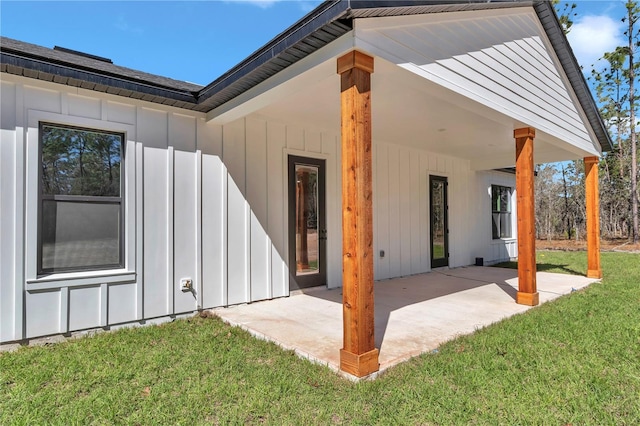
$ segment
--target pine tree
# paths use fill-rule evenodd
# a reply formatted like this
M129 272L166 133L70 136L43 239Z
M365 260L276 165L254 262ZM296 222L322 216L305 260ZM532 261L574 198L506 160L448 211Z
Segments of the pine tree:
M636 116L635 118L636 99L635 92L636 70L639 66L635 62L635 56L636 48L640 47L640 41L638 41L638 33L635 28L636 24L640 18L640 8L637 2L633 1L629 1L625 5L627 11L627 15L623 20L624 23L626 19L628 27L624 34L627 36L628 43L627 48L628 63L627 66L627 79L629 86L629 93L630 117L629 121L630 131L630 142L631 156L630 179L631 184L630 193L631 206L632 234L632 240L635 245L639 241L638 230L638 202L637 179L638 181L637 167Z

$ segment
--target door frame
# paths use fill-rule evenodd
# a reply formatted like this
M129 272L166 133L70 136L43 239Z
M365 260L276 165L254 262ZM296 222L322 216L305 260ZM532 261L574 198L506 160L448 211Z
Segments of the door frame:
M448 189L448 177L437 175L429 175L429 218L430 240L430 264L431 268L445 267L449 267L449 225L448 214L449 210ZM434 259L434 240L433 223L434 219L433 204L433 197L432 190L434 181L444 182L444 208L445 212L444 217L444 245L445 257L441 259Z
M287 227L289 274L289 290L296 290L304 288L327 285L327 259L326 252L327 242L326 231L327 227L326 208L326 160L324 159L287 154L287 204L288 220ZM296 165L306 165L318 168L318 247L318 274L297 275L296 254L296 188L295 169Z

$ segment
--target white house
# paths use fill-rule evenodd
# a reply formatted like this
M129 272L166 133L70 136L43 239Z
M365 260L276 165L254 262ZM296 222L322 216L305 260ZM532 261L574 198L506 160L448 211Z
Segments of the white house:
M198 310L288 296L292 289L310 286L344 287L345 342L341 368L360 376L377 369L377 353L372 340L372 281L427 272L436 267L457 267L475 263L478 257L489 263L517 257L520 250L520 303L536 304L533 216L533 164L585 158L588 165L589 275L598 276L597 158L612 145L592 97L551 6L547 1L329 1L323 4L205 88L121 67L104 58L65 49L41 47L6 38L1 38L0 213L0 342L8 342L85 329L155 321Z

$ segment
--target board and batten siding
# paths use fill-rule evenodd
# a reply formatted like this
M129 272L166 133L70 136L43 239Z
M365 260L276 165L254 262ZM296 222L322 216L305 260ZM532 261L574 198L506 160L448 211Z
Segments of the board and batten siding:
M411 16L373 18L356 21L356 44L399 66L516 120L524 123L587 152L595 152L586 125L586 119L564 74L534 11L529 6L501 11L467 12Z
M491 184L515 187L515 176L507 173L488 171L472 171L468 160L445 156L403 145L374 141L373 147L374 165L373 176L374 182L374 230L375 278L379 280L422 273L430 271L429 176L442 176L448 179L449 233L450 268L473 264L476 257L483 257L486 263L493 263L515 257L517 253L516 239L492 240L491 225ZM515 234L515 205L514 207L512 228Z
M0 210L0 341L5 342L79 330L153 321L205 308L235 304L289 295L287 257L287 154L324 158L327 162L329 233L332 237L328 251L328 284L333 287L341 285L340 244L339 200L334 199L339 190L337 171L338 145L337 135L251 117L223 126L207 124L204 115L178 109L3 74L1 93L0 187L2 191ZM125 269L64 273L41 277L36 274L37 234L38 126L40 121L122 132L126 135L123 175L125 179ZM195 292L181 292L180 278L193 279Z
M230 223L227 227L229 284L229 293L227 305L289 295L288 244L288 203L288 155L324 159L326 170L327 259L327 286L334 287L341 286L341 247L340 184L337 165L339 160L338 139L337 134L272 120L254 115L223 125L223 158L228 171L228 219Z
M2 100L0 164L0 184L2 195L0 214L1 258L0 271L0 341L9 341L91 328L111 326L193 311L207 302L223 283L218 275L207 269L208 276L203 276L203 248L210 250L201 240L203 222L202 203L214 204L208 199L216 194L202 191L202 163L209 164L218 153L215 128L206 124L202 115L78 89L3 74L1 85ZM41 277L36 276L37 240L38 124L42 121L125 133L124 163L125 191L124 231L125 269L54 274ZM180 291L179 281L183 276L193 279L198 291L194 294ZM223 177L220 172L212 185L219 184Z
M482 257L486 265L512 260L516 258L518 253L517 244L517 209L515 185L515 174L498 171L485 171L483 172L478 172L475 184L476 189L472 195L474 202L484 211L488 212L485 226L476 226L470 230L470 235L473 235L472 241L482 242L474 250L473 257ZM492 239L492 222L491 185L498 185L511 188L511 224L512 238L496 239Z
M0 172L0 341L6 342L80 330L160 321L200 309L243 303L289 295L287 161L289 154L326 160L327 285L335 288L342 284L340 140L337 133L255 114L224 125L211 125L202 114L4 74L1 84ZM126 136L124 168L125 184L125 269L64 273L41 277L36 276L37 240L38 123L42 121L121 132ZM411 147L374 140L374 241L376 253L385 250L385 257L375 257L375 279L385 279L430 271L429 242L428 175L446 176L449 182L450 266L470 265L475 255L491 259L502 256L502 248L490 239L490 202L479 198L494 183L513 178L470 170L469 161L439 155ZM180 278L193 279L195 292L182 292Z

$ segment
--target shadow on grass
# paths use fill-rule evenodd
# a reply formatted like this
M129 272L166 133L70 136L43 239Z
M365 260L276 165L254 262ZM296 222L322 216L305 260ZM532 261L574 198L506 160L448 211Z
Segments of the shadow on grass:
M584 271L579 271L575 269L570 268L568 264L541 263L536 263L536 270L539 272L552 272L565 273L575 275L584 275ZM510 269L517 269L518 265L517 261L510 261L493 265L491 266Z

